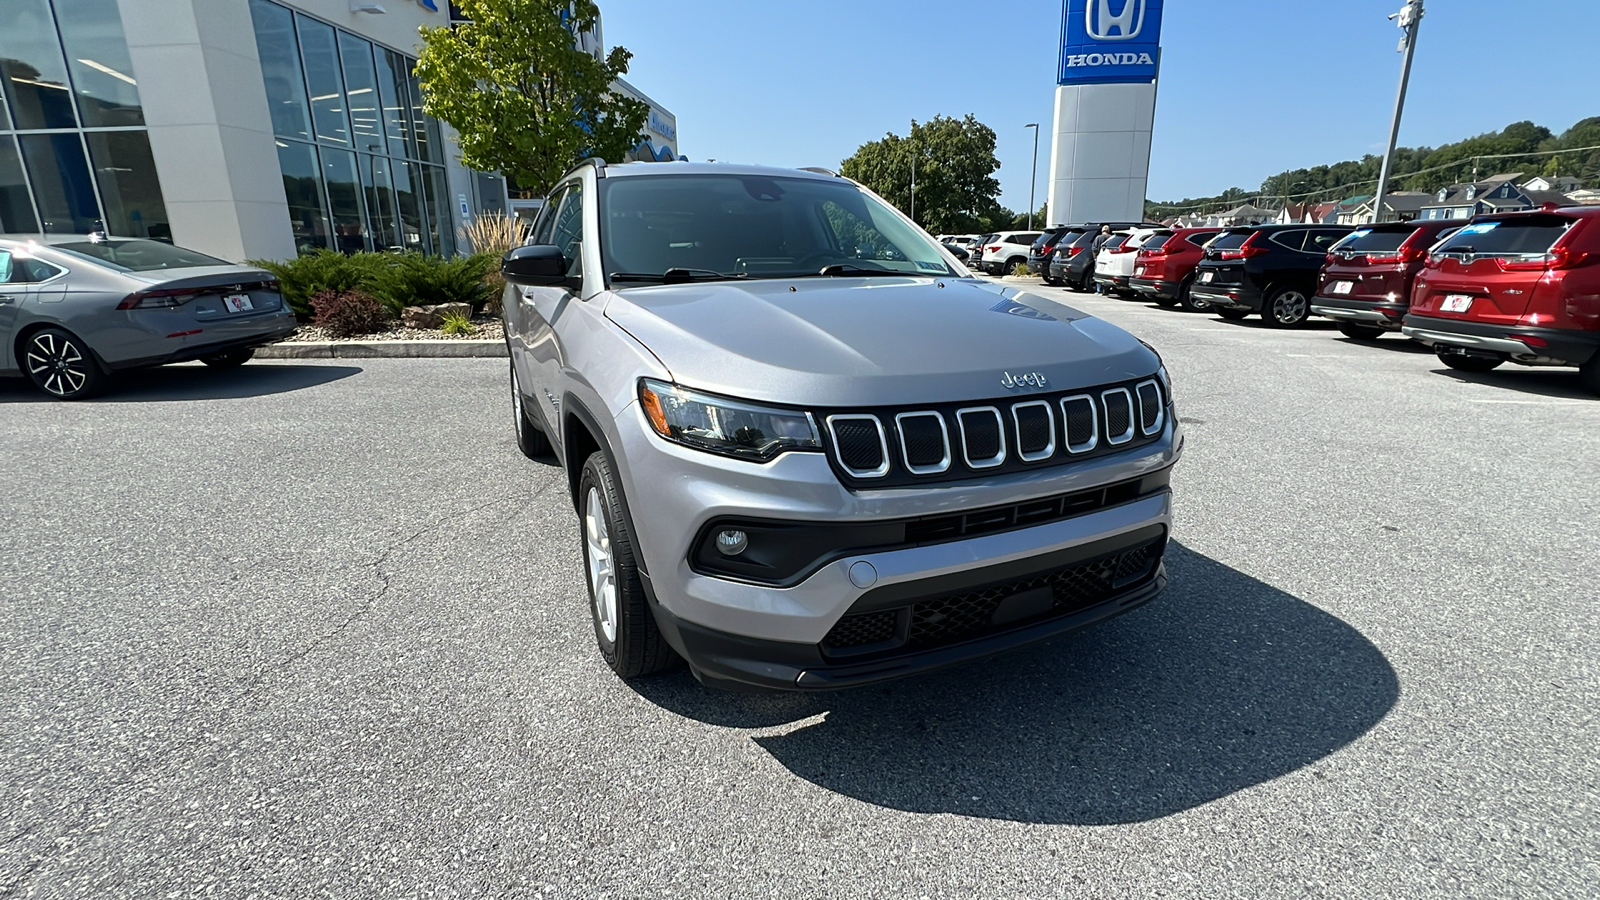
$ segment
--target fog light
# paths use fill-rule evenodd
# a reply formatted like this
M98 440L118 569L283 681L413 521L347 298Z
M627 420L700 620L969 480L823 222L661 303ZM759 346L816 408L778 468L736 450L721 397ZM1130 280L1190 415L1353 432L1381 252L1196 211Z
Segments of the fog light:
M735 556L740 554L748 547L748 536L743 530L729 529L718 532L715 540L718 551L726 556Z

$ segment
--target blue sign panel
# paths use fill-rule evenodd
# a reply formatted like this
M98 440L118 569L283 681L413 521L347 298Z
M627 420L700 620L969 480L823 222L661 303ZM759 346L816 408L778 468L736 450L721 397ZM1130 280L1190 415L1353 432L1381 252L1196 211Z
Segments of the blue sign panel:
M1062 47L1058 78L1058 84L1147 83L1155 80L1159 67L1159 46L1162 0L1065 0Z

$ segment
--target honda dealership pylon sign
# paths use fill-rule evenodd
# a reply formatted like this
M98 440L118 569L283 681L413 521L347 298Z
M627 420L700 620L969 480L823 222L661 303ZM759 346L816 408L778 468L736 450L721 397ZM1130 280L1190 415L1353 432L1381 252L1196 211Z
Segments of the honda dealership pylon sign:
M1142 220L1154 114L1155 82L1159 72L1162 0L1065 0L1048 195L1050 224Z
M1158 0L1069 0L1065 3L1062 46L1058 84L1136 83L1153 81L1157 74L1162 1Z

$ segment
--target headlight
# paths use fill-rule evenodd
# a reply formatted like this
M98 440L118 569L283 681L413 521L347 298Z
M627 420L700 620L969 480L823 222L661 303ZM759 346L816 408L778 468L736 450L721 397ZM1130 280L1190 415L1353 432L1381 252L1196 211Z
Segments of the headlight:
M1168 404L1173 403L1173 397L1170 376L1167 369L1163 365L1158 368L1157 378L1160 383Z
M640 403L653 429L665 439L701 450L754 461L767 461L788 450L822 450L822 445L815 425L808 413L764 406L696 391L650 379L642 379L639 388Z

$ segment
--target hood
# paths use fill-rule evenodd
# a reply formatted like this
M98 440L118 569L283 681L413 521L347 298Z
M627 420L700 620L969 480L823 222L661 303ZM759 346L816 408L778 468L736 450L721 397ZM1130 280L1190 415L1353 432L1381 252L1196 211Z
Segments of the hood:
M1046 379L1045 391L1056 391L1151 375L1159 363L1155 354L1127 332L1046 297L975 279L903 278L806 278L638 287L615 292L607 301L605 315L652 351L681 385L755 400L822 407L891 405L990 399L1040 390L1002 386L1002 374L1041 373Z

